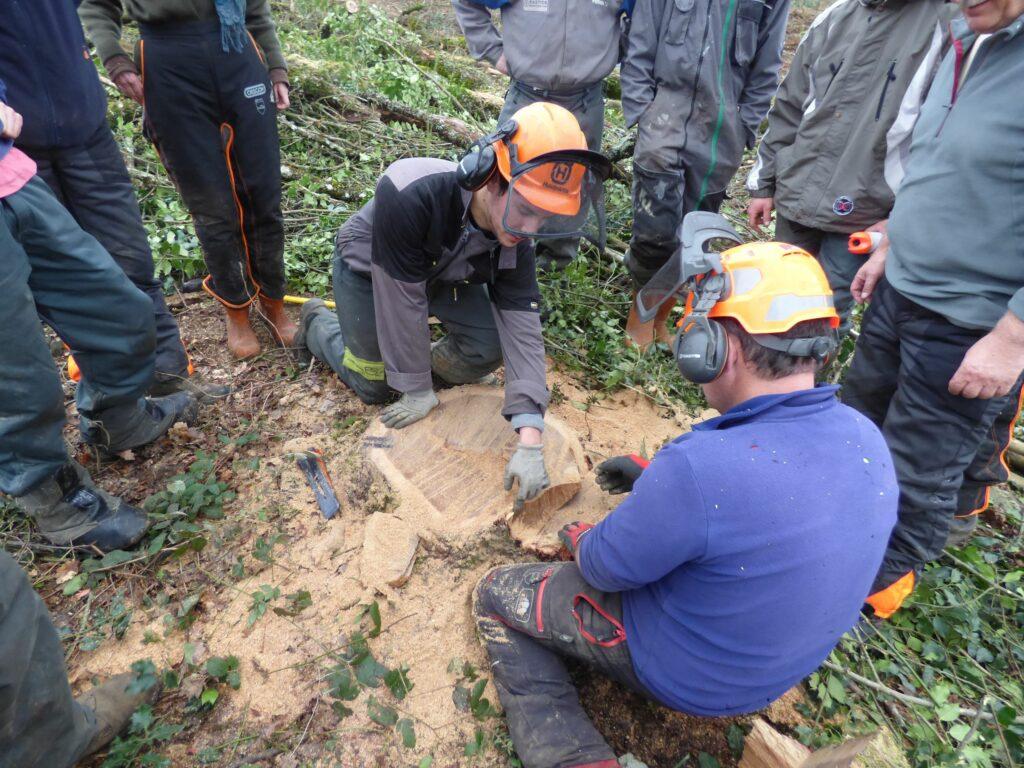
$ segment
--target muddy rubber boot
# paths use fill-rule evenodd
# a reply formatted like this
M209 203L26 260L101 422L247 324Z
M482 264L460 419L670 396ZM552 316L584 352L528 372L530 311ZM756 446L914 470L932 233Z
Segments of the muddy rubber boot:
M249 307L238 309L226 307L227 337L227 345L232 356L239 360L254 357L260 353L260 344L249 322Z
M218 384L207 381L200 375L184 373L180 375L156 372L154 380L147 393L150 397L160 397L180 392L185 392L194 396L199 403L206 405L227 397L232 391L230 386Z
M150 443L162 436L178 421L191 425L196 421L199 410L198 399L186 392L178 392L167 396L156 398L142 398L136 403L109 408L91 417L81 416L81 432L85 442L109 454L114 454Z
M610 759L606 760L575 765L569 768L621 768L619 761Z
M91 755L106 746L118 735L127 728L135 711L141 706L155 702L161 691L161 685L156 683L144 691L133 693L126 690L135 679L135 675L129 672L117 675L77 697L76 702L91 711L95 717L98 728L97 732L87 746L81 757Z
M86 469L76 462L70 460L52 476L25 495L16 498L17 505L34 520L41 534L51 543L70 546L94 546L104 552L130 548L140 541L149 525L146 513L125 503L120 499L96 487Z
M329 309L322 299L310 299L300 307L299 324L292 343L293 352L299 364L307 367L314 357L308 347L306 341L307 336L310 326L315 318L322 315L333 316L333 310Z
M270 299L261 295L259 299L261 313L260 317L268 326L274 339L283 347L292 347L298 328L294 321L285 313L283 300L277 299Z

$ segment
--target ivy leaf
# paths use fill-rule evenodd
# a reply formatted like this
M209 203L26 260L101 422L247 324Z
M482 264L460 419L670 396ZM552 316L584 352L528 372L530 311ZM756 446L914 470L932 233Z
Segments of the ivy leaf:
M144 692L156 685L158 681L156 668L152 661L147 659L134 662L131 666L131 670L134 676L125 689L129 694L136 694Z
M960 714L959 708L955 705L950 703L946 703L938 706L936 712L940 720L944 722L952 722L958 719Z
M397 712L393 708L380 704L375 697L370 696L367 705L367 714L371 720L379 725L386 727L390 727L395 726L398 720Z
M347 666L339 664L334 667L328 675L329 694L334 698L345 701L351 701L357 698L360 692L359 684L354 680L351 671Z
M469 700L470 692L468 688L462 685L456 685L453 691L452 699L454 704L459 711L464 712L469 712Z
M698 762L699 768L720 768L719 762L712 756L704 752L700 752L698 756Z
M396 728L402 739L403 746L408 749L413 749L416 745L416 737L414 727L412 721L406 717L398 721Z
M393 694L397 700L402 700L412 688L413 684L408 677L408 667L403 666L396 669L390 670L384 677L385 684Z
M379 687L383 678L387 674L388 669L376 661L371 654L367 654L360 664L356 668L356 679L366 687L375 688Z
M334 701L331 706L336 715L341 719L343 719L353 714L353 710L345 705L340 701Z
M214 706L219 697L219 691L215 688L205 688L200 697L200 703L205 706L210 707Z
M379 605L376 600L366 605L362 606L362 611L359 616L358 621L362 621L364 618L368 618L370 622L370 628L367 633L367 637L371 639L380 635L382 626L382 620Z
M86 584L87 574L82 573L78 573L69 580L64 586L62 592L63 596L69 596L74 594L80 590Z

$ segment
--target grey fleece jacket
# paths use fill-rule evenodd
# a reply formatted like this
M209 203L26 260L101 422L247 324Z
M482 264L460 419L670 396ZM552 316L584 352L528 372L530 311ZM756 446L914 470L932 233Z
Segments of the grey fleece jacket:
M633 10L626 55L621 65L622 105L627 124L634 125L652 100L659 85L690 93L695 107L692 114L679 116L693 126L693 141L710 142L720 103L725 107L725 119L731 120L737 113L747 131L748 145L752 146L758 128L768 110L776 88L790 0L638 0Z
M513 0L501 8L501 33L493 26L490 9L472 0L451 0L472 57L494 63L504 54L512 78L535 88L560 92L576 91L603 80L618 63L622 20L620 0Z
M407 158L391 164L377 183L375 197L351 217L335 236L336 251L352 271L371 276L378 338L389 386L404 393L432 388L430 331L428 325L428 297L436 290L458 290L459 284L486 284L491 301L505 365L505 403L502 413L517 426L544 426L541 420L547 408L546 363L539 313L540 299L532 242L524 239L515 247L502 247L492 236L473 225L468 212L472 193L457 186L453 161L425 158Z
M1008 310L1024 321L1024 60L1024 15L983 41L966 76L962 77L964 60L976 38L961 18L953 22L954 47L943 60L914 130L906 177L897 195L888 226L890 249L886 262L886 278L898 292L961 327L990 330Z
M912 131L936 70L949 43L948 24L959 11L956 5L940 0L894 0L871 8L856 0L839 0L816 18L802 40L768 115L768 128L760 143L757 158L746 182L753 197L772 197L781 216L814 229L847 234L887 218L904 173Z

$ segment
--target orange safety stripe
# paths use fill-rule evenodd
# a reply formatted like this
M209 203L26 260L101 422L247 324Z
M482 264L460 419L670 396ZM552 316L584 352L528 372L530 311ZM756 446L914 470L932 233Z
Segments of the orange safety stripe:
M234 131L232 126L225 122L220 125L221 130L227 129L228 137L224 150L226 165L228 171L233 197L238 211L240 232L246 259L246 266L249 277L256 289L256 296L252 296L245 306L251 303L263 290L256 280L252 268L250 250L244 227L244 210L237 192L237 188L233 166L231 160L231 154L234 138Z
M874 610L876 616L883 619L887 619L900 608L905 599L912 593L915 585L915 572L910 571L891 585L869 596L866 601Z
M253 45L262 63L266 66L266 61L262 51L260 47L255 40L252 34L248 29L247 34Z
M144 89L145 79L145 65L144 42L146 41L139 39L139 61L140 77Z
M208 294L220 303L229 308L234 309L243 309L248 307L255 301L256 296L251 297L248 301L242 304L232 304L216 294L208 284L213 275L207 275L202 282L202 289Z

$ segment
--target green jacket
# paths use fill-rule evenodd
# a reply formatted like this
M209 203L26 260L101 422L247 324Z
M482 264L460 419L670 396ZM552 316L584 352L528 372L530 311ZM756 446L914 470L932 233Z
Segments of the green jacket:
M215 0L83 0L79 8L79 15L88 36L96 46L99 55L112 78L123 71L134 69L134 63L121 44L122 16L126 15L133 21L148 24L175 22L217 20ZM246 27L264 53L273 81L286 81L287 68L271 15L269 0L247 0Z

